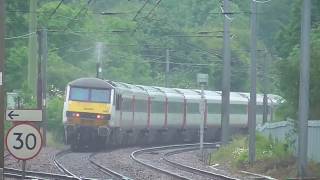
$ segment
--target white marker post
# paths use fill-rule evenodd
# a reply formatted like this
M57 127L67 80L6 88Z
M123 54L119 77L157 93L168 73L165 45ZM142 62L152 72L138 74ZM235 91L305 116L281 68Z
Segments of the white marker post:
M208 83L208 74L197 74L197 81L198 83L201 87L201 101L199 105L199 110L201 115L199 116L201 117L200 120L200 152L202 160L203 160L203 148L204 130L204 126L205 108L205 101L204 92L204 88Z
M22 123L16 125L10 129L9 130L6 137L6 146L9 153L14 157L19 160L23 161L22 167L23 173L23 180L25 177L25 170L26 160L32 159L33 158L38 155L41 149L42 145L42 138L41 134L39 130L33 126L27 123Z

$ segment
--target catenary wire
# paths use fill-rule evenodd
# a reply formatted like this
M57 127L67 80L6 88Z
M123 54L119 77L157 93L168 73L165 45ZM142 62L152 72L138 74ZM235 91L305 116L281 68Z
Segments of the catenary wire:
M6 40L17 39L23 38L27 38L32 35L36 33L35 32L31 32L31 33L21 35L12 37L7 37L3 38Z
M60 1L56 7L50 15L49 15L48 20L48 22L57 11L59 7L60 7L64 0L60 0Z

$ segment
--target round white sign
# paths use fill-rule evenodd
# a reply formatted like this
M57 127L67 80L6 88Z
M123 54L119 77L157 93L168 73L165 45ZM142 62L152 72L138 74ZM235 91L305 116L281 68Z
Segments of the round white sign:
M42 137L38 129L31 125L29 124L24 123L16 125L9 130L6 137L6 143L7 149L10 153L13 156L17 159L22 160L26 160L34 158L40 151L42 146Z

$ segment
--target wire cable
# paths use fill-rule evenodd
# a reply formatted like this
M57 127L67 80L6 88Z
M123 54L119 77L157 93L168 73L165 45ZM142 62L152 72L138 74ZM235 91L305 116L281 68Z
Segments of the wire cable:
M268 3L272 1L273 0L258 1L260 0L253 0L254 2L264 4L264 3Z
M135 21L137 17L141 12L149 1L150 0L145 0L144 4L142 6L137 12L133 18L132 20Z
M58 4L51 14L49 15L48 20L48 22L57 11L59 7L60 7L64 0L60 0L59 4Z
M158 0L155 5L149 12L147 15L148 16L143 17L146 18L148 17L152 14L150 13L154 13L153 12L159 5L161 1L162 0Z
M223 15L224 13L224 15L228 20L232 21L234 19L230 17L228 15L229 12L225 12L222 6L220 6L220 8Z
M88 7L92 1L93 0L88 0L88 2L83 6L82 7L74 17L74 18L70 20L66 26L63 31L66 31L74 20L79 17L83 10L84 12L85 8L87 12L88 8Z
M33 34L35 34L35 32L33 32L26 34L12 37L6 37L3 39L7 40L16 39L23 38L27 38Z

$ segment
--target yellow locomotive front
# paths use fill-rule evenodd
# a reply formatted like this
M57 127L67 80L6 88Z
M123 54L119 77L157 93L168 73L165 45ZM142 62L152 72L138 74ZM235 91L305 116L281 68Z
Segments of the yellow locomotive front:
M113 92L113 88L110 84L103 80L95 78L80 78L69 83L66 89L66 96L64 104L63 119L65 134L66 143L71 145L71 148L75 150L81 148L95 147L96 146L105 144L107 138L110 132L109 126L109 122L111 118Z

